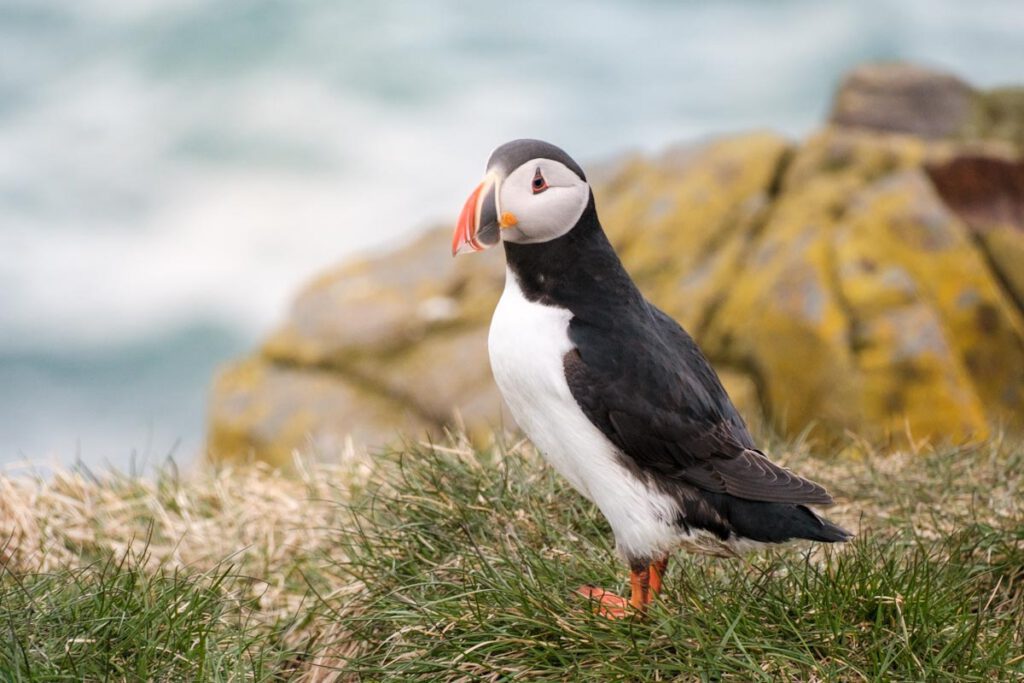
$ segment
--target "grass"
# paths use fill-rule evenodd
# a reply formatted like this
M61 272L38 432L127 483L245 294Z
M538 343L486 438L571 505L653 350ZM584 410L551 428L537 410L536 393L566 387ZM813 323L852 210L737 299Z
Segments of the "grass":
M246 622L245 611L233 595L236 578L223 573L207 576L172 573L150 574L142 570L133 557L68 571L9 578L4 587L1 630L9 639L5 647L0 647L0 670L5 680L228 680L246 677L267 678L287 662L266 635Z
M188 481L166 472L154 481L64 473L48 481L0 477L0 541L0 658L0 680L832 680L1024 680L1024 447L998 441L967 449L930 449L881 455L854 443L832 461L814 458L799 444L772 450L786 464L827 484L841 502L828 514L859 534L846 547L798 546L731 561L678 555L672 562L665 591L646 619L610 622L591 614L570 589L588 582L623 591L627 574L614 553L607 525L592 506L566 487L525 444L479 451L457 440L446 446L417 445L371 460L350 456L339 465L318 465L291 479L257 466L196 474Z

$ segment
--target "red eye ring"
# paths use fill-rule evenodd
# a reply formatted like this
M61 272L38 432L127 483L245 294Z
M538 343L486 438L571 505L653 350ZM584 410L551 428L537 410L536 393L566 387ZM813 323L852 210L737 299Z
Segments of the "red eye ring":
M539 168L537 168L531 184L532 190L535 195L543 192L548 189L548 185Z

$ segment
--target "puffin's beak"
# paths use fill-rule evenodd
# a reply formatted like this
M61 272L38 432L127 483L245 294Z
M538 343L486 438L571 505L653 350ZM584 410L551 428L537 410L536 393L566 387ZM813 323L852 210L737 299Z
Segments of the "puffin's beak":
M454 256L467 250L480 251L495 245L500 241L499 210L497 199L500 188L500 180L495 172L487 172L482 183L471 193L462 210L453 236L452 247L452 255Z

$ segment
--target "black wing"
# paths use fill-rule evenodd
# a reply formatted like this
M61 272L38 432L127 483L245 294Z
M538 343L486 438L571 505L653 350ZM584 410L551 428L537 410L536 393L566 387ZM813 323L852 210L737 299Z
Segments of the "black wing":
M825 489L775 464L756 448L745 424L728 397L717 376L691 337L672 319L649 303L646 310L632 313L613 327L592 325L577 317L570 323L570 336L576 348L565 356L564 363L569 389L584 412L640 470L662 477L684 481L706 491L729 494L746 500L800 504L832 504L832 499Z

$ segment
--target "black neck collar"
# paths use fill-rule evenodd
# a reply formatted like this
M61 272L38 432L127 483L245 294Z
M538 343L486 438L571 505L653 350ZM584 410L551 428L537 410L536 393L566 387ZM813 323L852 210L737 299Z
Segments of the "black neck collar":
M607 238L598 218L592 192L588 203L576 225L564 235L546 242L533 244L504 243L508 268L515 276L525 296L532 301L568 308L577 314L602 302L621 301L623 297L630 300L642 297L632 282Z

